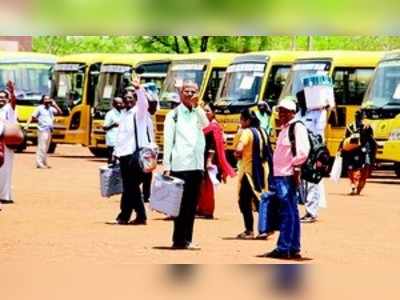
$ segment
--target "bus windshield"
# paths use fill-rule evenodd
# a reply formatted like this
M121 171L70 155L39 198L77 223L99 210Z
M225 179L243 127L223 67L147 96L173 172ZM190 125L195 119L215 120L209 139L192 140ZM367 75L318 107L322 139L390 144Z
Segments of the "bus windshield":
M83 92L84 88L85 68L85 64L59 64L55 66L53 82L53 88L52 95L53 97L65 114L68 114L74 106L79 105L82 101Z
M293 65L293 66L288 76L287 83L282 92L281 97L282 98L286 96L294 96L300 91L304 88L303 85L303 79L311 75L318 74L322 74L329 75L330 66L331 66L330 62L301 62Z
M172 65L169 71L165 80L160 99L160 106L164 108L168 108L170 106L170 102L179 102L179 96L177 88L182 85L183 82L189 80L194 82L201 88L203 82L205 70L208 65L201 63L177 63Z
M227 68L225 75L217 100L216 105L233 105L254 104L260 97L260 91L266 65L262 63L242 63L232 65Z
M37 105L42 95L49 95L50 82L49 77L52 64L48 63L0 63L0 89L5 89L8 81L10 80L15 83L17 104L22 105Z
M380 64L377 68L374 76L364 98L364 105L372 106L374 108L400 106L400 61L388 61Z
M117 97L123 97L124 92L125 88L129 86L131 81L133 69L131 66L113 65L103 65L101 68L98 86L96 90L95 102L94 103L95 110L102 111L108 111L111 107L111 102L112 98Z

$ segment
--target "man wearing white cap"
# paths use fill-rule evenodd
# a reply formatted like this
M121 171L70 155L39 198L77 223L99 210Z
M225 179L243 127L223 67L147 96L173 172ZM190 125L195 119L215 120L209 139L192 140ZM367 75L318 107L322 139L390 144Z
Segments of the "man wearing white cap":
M277 141L273 159L274 182L276 189L276 196L279 201L280 209L280 234L276 249L270 252L260 256L265 257L283 259L293 259L300 258L300 220L299 218L297 190L300 183L300 172L301 166L306 160L309 154L310 146L307 130L301 122L294 125L295 144L296 150L294 155L292 148L292 144L289 137L289 129L291 125L296 122L295 118L296 112L296 99L293 97L285 97L277 106L280 121L282 125Z

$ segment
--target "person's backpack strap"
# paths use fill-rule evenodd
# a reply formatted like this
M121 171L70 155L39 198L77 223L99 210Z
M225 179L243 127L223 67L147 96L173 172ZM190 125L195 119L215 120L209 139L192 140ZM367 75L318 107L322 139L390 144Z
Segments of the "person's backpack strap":
M175 108L173 113L173 117L172 118L175 124L174 129L173 141L171 149L170 158L170 163L172 166L172 155L173 149L176 143L177 126L178 118L178 112L177 108Z
M134 152L138 149L139 149L138 136L137 129L136 114L135 112L133 115L133 122L134 130L135 142L135 146L136 148Z
M300 121L295 121L289 125L289 133L288 131L289 140L291 144L291 151L294 158L297 154L296 143L295 131L295 127L297 123L303 123Z

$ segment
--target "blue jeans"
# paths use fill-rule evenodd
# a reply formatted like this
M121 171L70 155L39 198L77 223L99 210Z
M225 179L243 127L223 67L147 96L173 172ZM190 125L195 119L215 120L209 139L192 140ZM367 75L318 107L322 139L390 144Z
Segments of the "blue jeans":
M300 252L300 224L299 213L297 205L298 201L297 187L296 187L292 177L274 177L276 191L276 195L280 204L280 218L281 222L280 227L280 237L279 235L277 250L284 253L293 252Z

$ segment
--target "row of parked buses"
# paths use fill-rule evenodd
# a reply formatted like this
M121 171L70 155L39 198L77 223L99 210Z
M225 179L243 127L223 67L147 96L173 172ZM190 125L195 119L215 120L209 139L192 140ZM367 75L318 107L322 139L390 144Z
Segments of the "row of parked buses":
M160 93L160 109L155 117L156 140L162 151L163 137L163 125L166 114L179 99L176 88L178 81L191 80L197 82L200 88L200 100L205 103L212 102L216 105L217 119L224 128L228 154L232 154L239 125L239 113L244 108L256 109L257 102L266 101L272 108L282 98L288 95L295 95L301 88L302 77L313 74L324 73L332 77L334 84L334 91L337 107L330 115L326 133L328 147L331 153L335 154L346 127L353 119L355 111L360 108L364 110L367 120L373 128L379 145L378 152L378 160L393 164L400 177L400 51L387 52L343 51L265 51L245 54L219 53L203 53L183 55L161 54L81 54L64 56L57 59L50 55L30 53L0 53L0 89L4 87L9 78L16 83L19 121L23 124L30 115L37 104L42 94L50 94L62 109L63 115L56 118L51 151L59 143L80 144L87 146L94 155L101 156L105 154L105 134L102 128L105 113L111 108L111 99L116 96L121 96L133 77L139 74L142 82L148 83L146 87ZM27 131L28 142L35 143L35 123Z

